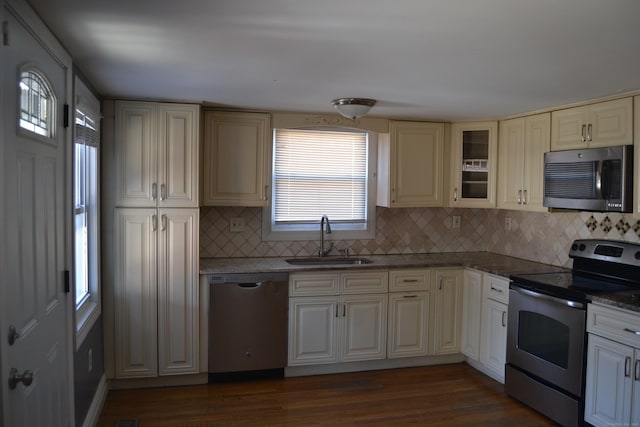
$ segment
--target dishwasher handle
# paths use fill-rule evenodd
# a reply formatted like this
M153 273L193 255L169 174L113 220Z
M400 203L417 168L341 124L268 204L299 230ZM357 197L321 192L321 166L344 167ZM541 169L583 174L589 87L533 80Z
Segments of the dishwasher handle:
M254 282L250 283L237 283L237 287L238 286L242 288L257 288L261 286L263 282Z

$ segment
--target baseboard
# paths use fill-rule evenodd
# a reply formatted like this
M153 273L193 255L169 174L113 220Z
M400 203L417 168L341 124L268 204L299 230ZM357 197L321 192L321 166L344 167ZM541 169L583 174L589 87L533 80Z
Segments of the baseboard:
M100 415L108 394L108 391L106 375L103 374L100 381L95 394L84 421L82 425L84 427L92 427L97 425Z

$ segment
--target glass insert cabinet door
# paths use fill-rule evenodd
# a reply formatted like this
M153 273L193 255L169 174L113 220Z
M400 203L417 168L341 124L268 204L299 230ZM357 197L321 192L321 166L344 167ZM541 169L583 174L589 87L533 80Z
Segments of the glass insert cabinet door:
M450 196L450 205L456 207L495 207L496 197L497 136L497 122L475 122L473 123L453 123L452 128L452 146L451 167L452 175L451 179L452 189Z

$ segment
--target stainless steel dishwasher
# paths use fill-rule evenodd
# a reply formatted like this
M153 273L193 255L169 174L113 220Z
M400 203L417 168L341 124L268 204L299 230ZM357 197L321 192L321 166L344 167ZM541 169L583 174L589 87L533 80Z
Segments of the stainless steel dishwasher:
M209 276L210 296L209 327L209 374L231 373L283 375L287 360L288 310L288 273L260 273L258 274L230 274Z

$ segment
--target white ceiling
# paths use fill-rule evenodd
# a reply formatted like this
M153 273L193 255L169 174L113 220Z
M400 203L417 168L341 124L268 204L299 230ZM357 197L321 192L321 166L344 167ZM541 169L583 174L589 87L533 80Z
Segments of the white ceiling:
M169 0L28 0L73 56L75 63L103 96L190 101L249 109L318 112L332 112L331 99L342 97L365 97L379 100L370 116L448 120L499 118L640 89L640 0Z

